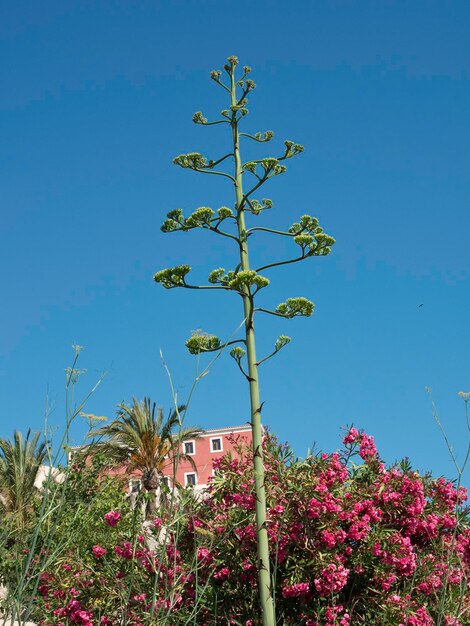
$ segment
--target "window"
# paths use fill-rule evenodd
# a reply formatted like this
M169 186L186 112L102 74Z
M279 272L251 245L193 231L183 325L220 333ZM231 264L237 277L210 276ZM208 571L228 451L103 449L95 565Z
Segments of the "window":
M195 453L195 444L194 440L189 440L191 441L185 441L183 444L183 451L185 455L194 455Z
M211 438L210 443L211 441L211 452L218 452L223 450L222 445L222 439L219 437L215 438Z
M163 481L167 488L170 489L171 489L171 482L170 477L166 476L163 476Z
M197 482L197 478L196 473L185 473L185 485L188 486L192 487L196 486Z
M131 479L129 482L129 489L130 493L140 493L142 486L141 480L137 479Z

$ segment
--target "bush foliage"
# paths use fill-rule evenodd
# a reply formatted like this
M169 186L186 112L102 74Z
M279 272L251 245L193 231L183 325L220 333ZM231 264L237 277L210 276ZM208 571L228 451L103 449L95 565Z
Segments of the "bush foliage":
M271 546L275 601L278 625L341 626L373 624L377 626L462 626L468 623L468 591L470 567L470 531L465 503L467 492L446 479L417 474L406 461L387 468L377 453L373 438L352 428L345 437L342 451L296 459L287 445L282 445L270 434L264 440L268 513L267 527ZM31 600L31 617L41 625L68 626L178 624L255 626L261 622L252 612L257 604L257 575L254 489L250 459L252 451L239 445L237 458L227 455L215 462L215 476L204 499L196 499L190 489L175 494L160 516L144 522L139 504L131 507L120 482L99 478L99 465L71 468L65 483L48 496L59 513L43 517L33 554L25 539L11 538L1 551L2 570L13 587L20 568L28 565L24 598Z

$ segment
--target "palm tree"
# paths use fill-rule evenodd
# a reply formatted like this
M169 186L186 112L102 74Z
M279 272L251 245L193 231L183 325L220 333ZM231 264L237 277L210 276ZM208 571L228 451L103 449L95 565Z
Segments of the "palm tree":
M37 490L35 484L38 472L46 457L47 452L46 442L39 442L40 433L32 434L30 428L24 439L21 433L15 430L13 440L0 438L0 505L15 516L20 525L24 524L35 494Z
M201 432L201 428L181 428L180 414L186 407L182 405L170 412L165 420L163 410L147 397L141 402L134 398L131 406L123 402L118 406L117 417L109 424L91 431L87 437L103 437L104 439L94 444L106 457L106 464L110 467L125 467L129 473L135 471L141 474L142 485L146 492L153 494L147 505L147 514L153 514L157 505L157 494L163 491L163 469L173 465L174 469L180 459L188 460L194 468L194 459L180 451L183 440L197 438Z

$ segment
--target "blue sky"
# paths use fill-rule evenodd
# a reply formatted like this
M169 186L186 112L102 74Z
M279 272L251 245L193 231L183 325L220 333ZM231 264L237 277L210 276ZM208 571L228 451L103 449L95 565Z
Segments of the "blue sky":
M232 265L233 250L210 233L163 235L158 228L168 210L233 204L232 191L223 181L186 172L170 164L173 155L196 150L216 157L228 143L223 130L192 125L192 113L201 109L211 117L226 106L222 93L209 78L209 70L221 67L230 53L252 67L256 86L245 128L251 131L272 129L277 134L267 153L291 138L307 148L265 192L276 204L266 222L281 229L306 212L316 216L337 241L331 256L271 272L263 303L270 307L290 296L305 295L317 304L313 318L288 321L259 316L257 326L259 353L265 355L279 334L291 335L293 342L261 370L264 421L301 456L311 444L329 451L339 446L341 427L352 422L374 436L387 462L407 455L418 469L454 477L456 473L434 420L425 386L432 387L439 414L460 459L468 442L463 403L456 392L470 390L469 331L470 59L468 32L470 9L468 2L267 1L77 2L5 3L0 7L1 103L1 179L0 436L11 436L13 429L42 428L46 393L54 407L48 421L60 431L64 423L64 368L71 363L73 342L85 346L79 362L87 371L76 392L86 394L104 370L109 373L86 407L89 412L112 417L118 402L148 395L167 408L172 403L169 385L159 354L162 349L181 401L187 399L196 364L183 345L191 330L201 328L227 338L242 321L240 302L234 296L163 289L151 281L157 269L189 261L200 280L213 268ZM232 361L224 355L198 384L187 419L206 428L242 423L249 419L247 390ZM251 251L254 260L287 258L292 253L287 241L260 236ZM82 421L73 427L73 440L79 442L86 428Z

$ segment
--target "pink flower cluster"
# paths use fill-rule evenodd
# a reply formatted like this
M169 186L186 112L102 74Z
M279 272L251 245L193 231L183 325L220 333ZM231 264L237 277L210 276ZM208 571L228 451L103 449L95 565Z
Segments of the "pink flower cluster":
M465 588L470 578L470 530L457 515L468 495L465 490L442 478L436 480L409 470L408 463L386 468L378 454L373 438L352 427L344 438L345 449L341 453L323 454L298 462L271 435L264 438L267 509L266 531L270 542L273 568L276 572L277 613L285 626L347 626L386 612L381 622L404 626L433 626L445 580L447 604ZM45 617L41 625L95 626L102 612L101 626L113 626L113 612L102 607L102 589L115 590L117 598L130 597L127 619L129 626L145 625L155 584L159 587L155 609L171 614L177 624L180 615L199 607L198 623L215 626L221 623L260 626L252 612L258 596L258 561L256 555L256 525L254 487L251 468L252 450L240 448L239 458L221 457L215 463L223 478L211 486L207 499L180 515L180 527L162 511L146 531L158 538L165 527L167 542L150 551L142 535L132 538L128 517L113 509L103 517L107 525L118 530L105 529L106 541L100 533L86 550L87 567L74 568L72 560L62 563L56 573L43 572L38 589ZM443 618L442 626L464 626L449 614ZM211 595L206 607L197 595L202 588ZM132 592L127 586L132 577Z
M116 526L119 521L121 518L121 513L117 511L109 511L109 512L105 514L104 519L107 524L112 527Z
M292 598L302 596L304 596L308 594L310 590L310 585L307 581L302 583L298 583L291 585L285 585L282 589L282 596L285 598Z
M98 545L94 545L92 548L93 555L97 558L101 558L106 555L107 551L106 548L103 547Z
M338 592L346 585L350 569L344 567L340 564L334 563L330 563L327 567L322 569L319 577L314 579L314 585L320 596L327 596Z

